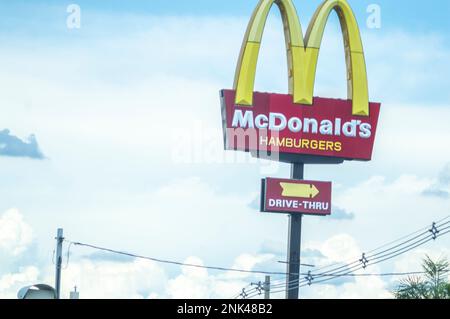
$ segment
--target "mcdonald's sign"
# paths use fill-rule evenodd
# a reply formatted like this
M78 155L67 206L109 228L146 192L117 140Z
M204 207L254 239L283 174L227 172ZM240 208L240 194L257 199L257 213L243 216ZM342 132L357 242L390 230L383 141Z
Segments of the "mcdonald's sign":
M233 90L221 90L222 113L225 149L247 151L259 157L273 153L280 154L280 161L313 163L318 162L341 162L345 160L371 160L381 104L369 102L368 85L364 53L360 32L354 13L346 0L325 0L316 11L304 37L295 6L291 0L260 0L252 16L246 32L237 65ZM257 63L266 20L274 3L279 8L284 26L289 80L289 94L278 94L254 92L254 87ZM340 21L345 47L347 70L348 100L314 97L314 87L318 58L323 35L329 16L334 9Z

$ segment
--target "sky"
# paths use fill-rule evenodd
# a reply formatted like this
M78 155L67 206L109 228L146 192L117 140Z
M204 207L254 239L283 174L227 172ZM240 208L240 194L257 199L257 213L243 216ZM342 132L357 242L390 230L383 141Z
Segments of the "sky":
M72 2L60 1L0 1L0 264L0 298L14 298L21 286L44 282L53 285L53 254L57 227L63 227L67 239L164 259L235 268L283 271L285 266L277 262L286 258L287 216L258 213L257 207L261 177L289 177L289 165L255 160L248 155L223 151L219 90L231 88L238 54L248 20L257 1L140 1L96 0ZM333 181L334 213L329 217L304 217L302 240L304 261L319 266L358 258L362 253L422 228L449 215L450 201L450 148L448 144L450 111L449 78L450 67L449 2L433 0L425 6L417 1L354 1L350 1L360 24L367 63L371 101L383 103L372 161L320 166L308 165L305 170L306 179ZM260 276L177 267L112 255L64 243L63 298L76 285L84 298L231 298L251 282L265 279ZM257 73L256 90L283 93L288 92L281 20L274 9L266 26ZM344 49L337 19L333 14L325 33L315 90L317 96L346 98ZM336 281L301 289L304 298L388 298L397 278L371 277ZM396 259L370 268L370 272L417 271L424 255L450 258L450 238L442 238ZM304 30L320 1L295 0ZM375 28L371 22L373 3L380 9L380 24ZM80 9L80 28L73 28L72 5Z

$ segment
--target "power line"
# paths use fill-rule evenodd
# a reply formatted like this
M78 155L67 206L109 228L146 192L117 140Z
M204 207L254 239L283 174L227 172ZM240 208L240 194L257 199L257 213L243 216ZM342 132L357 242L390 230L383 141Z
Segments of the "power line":
M412 250L429 242L436 239L433 238L431 238L422 243L409 248L405 251L403 251L394 255L389 258L383 259L372 264L374 265L380 263L388 259L391 259L403 254ZM443 233L442 233L435 238L438 238L444 236L450 233L450 230ZM450 227L446 228L449 229Z
M450 226L440 229L441 227L450 223L450 221L441 224L441 222L450 218L450 215L437 223L433 223L431 230L427 227L401 238L405 239L414 235L414 237L406 240L399 244L374 254L363 254L362 258L327 271L328 272L317 273L317 270L326 269L332 266L328 266L319 268L313 273L311 271L306 274L300 274L300 276L307 276L307 277L289 282L289 284L295 283L302 284L311 285L316 278L331 277L329 278L314 282L317 283L324 282L339 277L348 276L359 270L364 269L369 265L374 265L396 257L449 233ZM207 266L162 259L158 258L145 256L103 247L90 244L65 240L69 242L67 265L69 261L70 247L73 245L87 247L93 249L122 255L130 257L149 260L154 262L181 266L206 269L212 270L255 274L276 275L288 276L288 273L271 271L241 269L212 266ZM247 285L238 296L247 297L254 288L250 290L246 291ZM400 239L384 245L372 251L373 252L389 246L400 241Z
M315 284L315 285L329 281L340 277L347 277L351 276L355 277L360 276L364 276L364 274L352 274L350 271L349 273L339 274L324 274L320 277L324 277L329 276L330 278L325 279L317 281L316 280L313 284L312 282L301 284L300 287L311 286L309 285ZM370 265L376 265L374 264L380 263L388 259L391 259L396 257L422 245L434 239L432 238L431 238L425 242L415 246L407 250L400 253L396 254L395 255L372 264ZM449 233L450 233L450 230L440 234L437 238L440 237L444 236ZM422 273L404 273L403 275L425 274L425 272L420 272ZM388 276L391 274L387 273L389 274L378 274L381 276ZM397 274L401 275L401 272Z
M376 254L370 255L363 254L363 258L355 260L353 262L327 271L327 273L334 272L341 273L352 269L358 266L361 266L361 268L365 268L369 264L375 264L381 262L380 259L384 261L402 254L407 252L432 240L438 237L434 238L430 232L430 230L427 231L422 233L422 234L409 239L397 245ZM440 225L432 224L439 228L444 225L450 223L450 221ZM444 228L439 231L447 230L450 226ZM321 276L323 273L316 274L315 276ZM372 263L377 260L379 262ZM396 248L400 248L396 250Z
M394 251L389 254L385 255L375 258L375 262L370 261L369 265L372 266L394 258L404 254L418 247L422 246L436 238L425 238L419 240L400 249ZM344 276L349 275L359 270L364 269L368 266L362 265L359 267L355 268L355 266L351 267L345 271L345 269L331 274L324 274L314 275L311 280L308 281L307 285L311 285L313 280L318 278L322 278L328 276L332 278L316 281L315 280L314 284L322 283L336 278ZM449 233L450 231L439 234L436 239L445 235ZM380 258L382 260L376 260Z
M316 274L309 273L312 277L314 279L320 278L326 275L327 276L331 273L337 277L339 275L352 273L359 270L364 269L369 265L374 265L393 258L397 256L405 253L413 249L425 244L433 239L427 231L420 235L413 238L407 240L400 244L383 251L376 254L367 256L364 253L362 258L356 260L349 264L344 265L327 271L322 273L314 273ZM418 241L410 242L418 238ZM422 236L427 235L423 238L419 237L424 237ZM396 248L400 248L396 250Z
M70 258L70 254L71 248L73 244L72 242L69 242L69 245L67 250L66 259L66 264L64 268L62 269L67 269L69 265Z
M381 254L387 253L392 250L400 247L417 239L421 238L421 240L424 239L420 237L423 237L425 235L427 236L424 238L428 238L429 237L429 233L427 229L426 231L408 240L389 248L389 249L384 250L372 255L368 254L367 258L372 258L380 255L384 256Z
M404 247L394 250L400 246L398 245L393 247L391 252L377 256L376 255L367 257L363 254L365 261L362 261L362 259L358 260L358 264L352 263L355 266L346 265L338 268L341 270L336 269L329 271L334 273L334 275L340 275L343 273L348 273L367 268L369 264L370 265L374 265L393 258L425 244L434 239L432 238L428 238L429 234L428 237L422 238L412 243L407 242L400 244L402 245L409 244ZM325 276L324 272L319 274L315 274L314 278L319 278Z
M421 233L421 235L428 234L429 232L429 226L427 226L407 235L401 237L395 240L385 244L367 252L368 256L369 255L382 249L398 242L405 239L415 235ZM350 264L354 264L359 262L359 260L353 261L353 259L351 259L346 262L342 262L334 263L324 266L315 269L316 272L322 270L330 268L339 265L344 265L340 267L333 270L335 270L344 268ZM449 219L450 219L450 215L448 215L435 223L436 225L441 223ZM449 223L450 223L450 221L449 221L438 226L440 227ZM371 257L378 255L379 253L375 254L374 253ZM413 239L409 239L407 242L411 241Z
M314 274L310 271L305 278L293 280L288 283L289 285L298 284L302 287L309 285L322 283L340 277L376 276L377 275L382 276L409 275L418 273L397 273L375 274L355 274L356 271L367 268L369 266L378 264L406 253L431 241L450 233L450 226L440 229L441 227L450 223L450 221L442 222L450 218L450 215L432 224L432 228L426 227L401 238L391 242L371 251L368 255L363 254L361 259L352 262L319 274ZM396 243L408 237L408 239L399 244L382 251L378 251L384 248ZM247 297L251 297L252 290L246 291L243 288L243 292ZM331 277L329 278L313 282L316 278ZM285 286L285 284L276 284L271 287L278 287ZM332 265L318 268L318 270L329 268ZM379 253L369 254L376 251ZM305 276L305 274L300 274L300 276Z
M393 277L404 276L423 275L427 273L423 271L417 271L415 272L404 272L382 273L366 273L358 274L350 273L338 275L334 274L324 274L323 277L334 277L323 281L323 282L340 277ZM253 288L245 292L249 296L246 298L250 298L254 291L260 291L256 288ZM272 289L281 287L285 287L285 284L276 284L270 286ZM442 274L449 273L450 271L443 271ZM289 282L291 283L295 283L299 280ZM278 292L281 292L287 291L285 289ZM272 290L272 294L277 292ZM320 283L319 281L314 284ZM241 293L238 297L242 295ZM252 286L248 285L247 287ZM301 286L303 287L307 285Z
M113 253L135 258L149 260L154 262L174 265L204 269L220 271L224 271L244 273L260 274L271 275L288 275L284 272L277 272L257 270L250 270L231 268L222 267L214 266L205 266L197 264L193 264L167 260L151 257L139 255L127 252L120 251L112 249L84 243L78 242L71 242L73 245L86 247L97 250Z
M386 247L396 243L402 240L415 235L423 231L427 231L429 230L429 226L424 227L408 235L406 235L393 241L383 245L379 247L367 252L369 254L373 253ZM439 224L448 219L450 219L450 215L449 215L437 221L436 224ZM450 221L443 224L444 225L450 222Z
M423 275L427 273L423 271L418 271L416 272L409 272L387 273L382 273L360 274L345 274L337 276L330 274L327 276L340 277L370 277L374 276L383 277L409 276L418 275ZM260 294L256 294L249 291L247 292L247 298L245 299L250 299L255 297ZM288 291L285 289L281 289L277 290L271 290L272 295L273 294L282 293ZM280 285L271 285L271 289L280 287ZM322 282L326 282L332 279L329 279L321 281L314 283L317 284ZM450 272L450 271L443 271L442 274L445 274ZM302 285L299 287L304 287L309 285ZM289 288L292 289L294 288Z
M366 256L368 264L370 260L372 265L377 264L371 262L375 260L386 257L399 252L401 254L411 250L410 247L413 249L434 239L432 238L427 238L430 237L428 227L423 228L419 231L426 229L424 232L395 246L385 250L372 255ZM313 275L316 278L320 277L335 276L341 276L343 272L347 272L347 276L349 271L356 271L366 267L361 266L361 260L359 259L347 264L345 264L339 267L329 270L325 274L325 272ZM425 234L427 237L419 239L419 240L407 246L393 252L388 253L390 251L405 245L414 240L424 236ZM391 258L387 258L377 262L378 263ZM318 268L318 270L330 267L329 266L325 267ZM306 274L299 274L302 276L310 275L310 273ZM417 232L413 232L409 236L419 233ZM391 242L391 243L395 243L399 241L398 240ZM381 256L377 256L386 253L387 254ZM385 247L388 245L384 245L380 247ZM408 237L408 236L404 236L403 239ZM448 222L442 225L450 223ZM330 274L331 271L334 274ZM303 278L301 281L305 281ZM296 281L299 281L298 278ZM406 249L406 251L402 251ZM442 229L445 230L446 228Z

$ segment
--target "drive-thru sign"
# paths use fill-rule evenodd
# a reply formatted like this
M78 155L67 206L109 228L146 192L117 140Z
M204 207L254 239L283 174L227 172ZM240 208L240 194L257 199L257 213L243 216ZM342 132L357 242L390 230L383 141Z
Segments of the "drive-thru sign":
M261 212L284 213L299 213L313 215L331 215L332 182L324 182L300 180L291 180L283 179L267 178L262 180L262 191Z

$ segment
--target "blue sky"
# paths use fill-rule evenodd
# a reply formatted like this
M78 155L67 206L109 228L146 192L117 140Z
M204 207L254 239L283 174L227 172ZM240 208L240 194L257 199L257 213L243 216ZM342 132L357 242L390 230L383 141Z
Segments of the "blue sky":
M249 16L254 8L254 1L218 1L202 0L190 1L176 0L172 1L156 0L145 1L139 0L122 1L118 0L109 0L105 1L95 0L84 0L75 2L88 11L102 13L106 15L111 14L129 15L130 14L144 16L153 15L210 16ZM427 32L441 32L446 33L449 27L447 16L450 11L450 4L444 0L434 0L427 4L417 0L407 1L391 1L387 0L377 1L366 0L358 1L348 1L352 6L357 17L360 21L365 19L367 6L371 4L377 4L381 6L383 15L383 26L387 28L401 28L420 33ZM64 9L73 2L65 1L9 1L1 0L0 5L0 25L11 28L11 32L24 29L30 32L40 32L29 28L32 21L39 21L53 12L58 11L60 15L54 15L38 28L45 31L48 27L54 31L61 27L54 23L60 19L66 20ZM307 23L307 21L317 7L316 1L298 0L295 3L303 23Z
M260 179L267 176L288 177L288 165L254 164L245 154L240 162L225 160L234 155L223 151L218 90L231 87L237 57L247 22L256 1L75 1L81 8L81 30L66 28L68 1L0 1L0 130L6 137L43 158L0 156L0 228L6 236L0 238L1 283L13 278L0 292L0 296L13 296L18 286L33 281L52 281L53 237L57 227L64 227L68 238L163 258L237 267L283 269L276 261L284 258L287 220L281 216L259 214L254 204L257 200ZM311 262L325 264L348 258L422 227L446 214L450 209L448 180L450 156L448 145L450 109L449 75L448 1L433 1L433 6L422 8L410 1L350 1L360 22L368 67L371 99L383 103L373 162L350 162L340 166L307 166L306 178L333 181L337 219L305 218L303 245L311 251L318 251L325 257ZM140 297L226 297L254 278L235 277L130 261L114 260L103 255L89 258L91 251L75 248L64 281L65 293L76 283L88 297ZM287 81L281 24L276 13L269 18L262 49L256 84L257 91L286 92ZM341 35L333 16L326 31L317 77L316 94L329 97L346 97L345 67ZM305 295L311 297L356 296L383 297L392 281L377 278L370 282L357 282L346 285L319 286ZM436 255L448 254L449 239L373 271L416 271L421 256L426 252ZM378 3L382 11L382 28L369 30L365 25L367 4ZM320 1L295 1L305 30L311 14ZM124 279L108 292L98 288L112 279L100 271L106 268L111 277ZM147 285L143 279L151 275L158 282L157 286Z
M248 15L254 8L254 1L218 1L200 0L190 1L176 0L172 1L156 0L147 1L137 0L132 0L125 2L118 0L109 0L105 1L97 0L86 0L74 2L57 0L51 1L30 1L21 0L17 1L1 1L2 17L10 21L20 16L20 10L23 14L36 6L43 8L64 7L72 3L76 3L87 9L101 11L106 13L115 12L140 14L175 15ZM436 30L446 29L449 23L446 16L450 8L450 4L444 0L434 0L428 4L415 0L409 1L372 1L368 0L356 1L348 1L352 6L358 18L362 18L365 14L366 9L369 4L379 4L383 9L386 26L400 27L409 24L412 30L421 30L426 27ZM315 1L301 0L295 0L299 13L303 17L310 16L317 6ZM13 11L19 15L14 17L7 13ZM33 15L37 16L35 11Z

